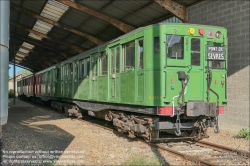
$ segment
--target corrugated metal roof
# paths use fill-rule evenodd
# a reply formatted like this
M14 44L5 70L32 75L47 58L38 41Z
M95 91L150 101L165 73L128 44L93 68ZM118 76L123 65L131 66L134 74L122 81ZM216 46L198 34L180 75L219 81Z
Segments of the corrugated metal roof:
M11 6L18 7L29 11L48 19L59 23L63 26L67 26L66 28L58 27L46 22L35 18L31 15L15 9L11 8L11 21L48 36L52 38L56 38L56 40L45 39L37 34L35 34L11 25L10 31L16 39L18 44L33 50L32 53L19 47L19 51L29 55L24 61L20 62L20 64L32 67L36 70L42 69L46 63L46 61L51 62L59 61L67 57L71 57L79 53L70 46L77 46L84 50L92 49L97 44L92 40L88 39L85 34L89 35L102 41L108 41L119 36L124 34L124 32L110 23L101 19L61 3L56 0L48 0L30 1L16 0L11 2ZM106 16L117 20L136 28L158 22L162 21L173 16L171 13L156 3L152 0L121 1L115 0L99 0L91 1L75 0L76 3ZM173 0L176 2L184 6L188 6L203 0ZM30 62L37 60L40 53L39 50L43 50L43 59L39 60L43 64L40 67L30 64ZM58 44L58 40L65 43L66 41L67 45ZM69 27L73 28L74 32L66 29ZM10 49L10 56L14 55L12 49ZM25 57L20 54L18 57ZM79 35L79 32L85 35ZM177 20L168 20L171 21L179 21ZM37 48L33 48L35 44Z
M49 0L43 9L40 15L44 17L54 21L57 22L63 14L67 11L69 7L66 5L60 3L54 0ZM50 32L53 27L53 25L40 20L37 20L34 26L33 25L33 30L34 30L41 33L46 35L49 31ZM31 32L30 32L28 36L34 39L42 41L43 37L38 35ZM29 52L30 51L26 51L27 55ZM21 51L21 48L18 50ZM22 57L24 57L23 55Z

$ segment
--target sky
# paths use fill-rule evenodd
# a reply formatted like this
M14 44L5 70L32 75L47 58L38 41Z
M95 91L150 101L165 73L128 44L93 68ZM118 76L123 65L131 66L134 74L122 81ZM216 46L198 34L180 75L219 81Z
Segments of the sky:
M8 65L12 68L9 69L9 76L13 77L13 74L14 66L10 64ZM22 68L16 66L16 74L17 76L17 72L20 70L22 70Z

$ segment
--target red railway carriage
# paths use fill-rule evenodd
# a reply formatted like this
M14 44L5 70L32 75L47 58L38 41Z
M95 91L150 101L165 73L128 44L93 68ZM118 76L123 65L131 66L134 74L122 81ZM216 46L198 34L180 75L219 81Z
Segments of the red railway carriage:
M36 82L36 78L35 75L28 75L30 76L23 77L21 81L18 82L17 87L18 96L22 98L22 97L26 96L25 97L35 96L36 95L35 86Z
M37 95L41 95L42 94L42 90L43 76L42 74L37 74L35 75L36 81L34 85L35 87L35 92Z

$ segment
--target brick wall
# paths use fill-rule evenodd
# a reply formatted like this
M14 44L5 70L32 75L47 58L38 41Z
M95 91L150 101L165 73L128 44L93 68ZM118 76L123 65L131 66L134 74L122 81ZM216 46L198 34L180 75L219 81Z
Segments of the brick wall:
M188 8L188 23L203 24L218 26L221 26L227 28L228 32L229 47L228 52L228 83L227 81L228 89L228 105L225 111L225 115L220 118L220 122L227 123L243 126L245 127L249 126L249 70L249 56L250 58L249 49L249 12L250 0L217 0L215 1L207 0L194 6Z

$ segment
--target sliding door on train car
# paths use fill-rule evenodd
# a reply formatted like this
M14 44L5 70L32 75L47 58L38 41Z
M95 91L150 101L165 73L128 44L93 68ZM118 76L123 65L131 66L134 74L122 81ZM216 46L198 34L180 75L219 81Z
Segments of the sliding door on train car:
M98 81L97 83L98 78L97 80L98 72L98 54L93 54L91 58L91 72L90 70L91 74L91 83L90 98L93 99L97 99L97 94L98 92L97 85Z
M110 49L110 67L109 74L110 78L109 85L109 99L115 101L119 100L120 96L120 90L119 92L120 86L120 46L115 46Z

